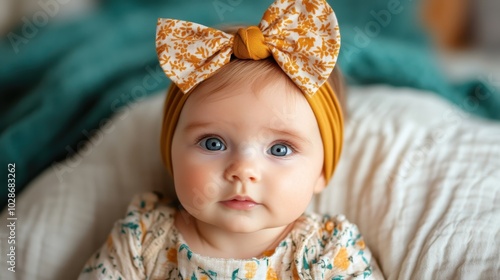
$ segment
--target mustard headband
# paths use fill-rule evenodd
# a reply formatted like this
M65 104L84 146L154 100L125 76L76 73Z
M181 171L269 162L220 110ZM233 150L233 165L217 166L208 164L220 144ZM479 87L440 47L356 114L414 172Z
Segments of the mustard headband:
M315 115L322 138L324 150L324 174L327 182L332 175L341 153L343 138L343 120L341 106L331 86L326 82L335 66L340 47L340 37L338 25L334 12L325 0L313 0L305 2L292 0L276 0L266 11L259 25L241 29L234 35L194 23L171 19L159 19L157 24L156 49L160 63L165 73L173 82L169 89L165 104L165 108L161 138L161 153L168 170L172 173L171 150L172 140L179 116L191 90L197 85L213 75L219 69L229 63L232 54L241 59L261 60L272 55L279 66L304 93Z

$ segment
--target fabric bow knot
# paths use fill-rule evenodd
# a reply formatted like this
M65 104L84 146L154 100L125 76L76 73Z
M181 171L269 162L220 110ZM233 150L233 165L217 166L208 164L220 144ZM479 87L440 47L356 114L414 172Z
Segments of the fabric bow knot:
M233 50L234 54L237 58L244 59L248 59L257 60L264 59L272 55L269 46L265 43L265 38L262 32L258 26L251 26L246 28L240 28L236 34L234 38L233 45Z
M340 49L340 34L336 17L332 9L325 0L276 0L266 11L259 25L239 29L235 35L194 23L172 19L158 18L156 40L156 48L161 66L168 77L185 93L210 76L223 66L229 63L232 54L241 59L250 59L257 60L266 58L272 55L280 67L303 92L312 96L327 79L334 68Z

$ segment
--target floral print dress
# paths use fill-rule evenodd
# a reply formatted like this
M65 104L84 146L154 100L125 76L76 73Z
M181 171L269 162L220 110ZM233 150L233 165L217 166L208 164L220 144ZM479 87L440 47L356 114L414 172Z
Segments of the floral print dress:
M174 225L176 209L162 204L158 195L153 193L146 193L135 197L129 207L125 219L116 222L106 242L86 263L78 279L188 279L193 280L218 279L382 279L380 272L356 226L350 223L341 215L334 217L311 214L301 216L296 222L293 229L280 243L274 251L264 252L262 257L247 259L225 259L203 256L191 251Z

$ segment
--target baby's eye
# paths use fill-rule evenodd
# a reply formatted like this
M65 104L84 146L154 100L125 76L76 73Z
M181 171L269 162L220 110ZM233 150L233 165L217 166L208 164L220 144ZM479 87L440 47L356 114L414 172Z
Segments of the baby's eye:
M268 152L273 155L276 156L280 157L289 155L292 151L292 149L286 145L282 144L275 144L270 148Z
M200 141L200 145L204 148L211 151L219 151L226 150L226 146L224 144L220 139L213 137L209 137L205 138Z

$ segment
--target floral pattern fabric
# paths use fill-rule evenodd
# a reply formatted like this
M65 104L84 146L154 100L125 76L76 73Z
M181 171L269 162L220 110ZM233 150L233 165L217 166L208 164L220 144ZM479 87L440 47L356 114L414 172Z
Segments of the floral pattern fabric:
M332 9L325 0L276 0L265 12L258 27L264 36L264 41L274 58L283 70L305 94L313 95L327 79L334 68L340 49L340 35L337 19ZM160 18L157 23L156 48L160 64L168 77L185 93L229 62L233 49L234 35L198 24L181 20Z
M274 251L264 252L262 257L249 259L223 259L203 256L191 251L174 225L175 209L162 204L158 196L152 192L135 197L127 212L126 217L116 223L105 244L88 260L78 279L185 279L198 280L242 279L383 279L377 266L355 225L351 224L341 215L334 217L315 215L303 215L296 222L293 229L280 243Z

